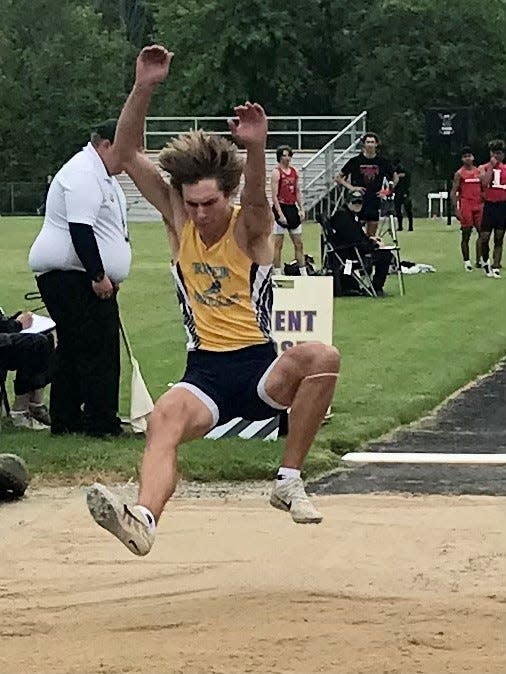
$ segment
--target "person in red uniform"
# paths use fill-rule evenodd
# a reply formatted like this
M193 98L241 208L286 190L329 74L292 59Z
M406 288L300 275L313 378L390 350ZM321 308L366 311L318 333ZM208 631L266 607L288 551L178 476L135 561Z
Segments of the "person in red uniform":
M480 231L483 209L483 199L479 168L474 165L474 156L470 147L463 147L461 153L462 167L455 173L451 193L451 198L456 214L461 226L461 250L464 262L465 271L472 271L473 267L471 263L469 245L473 227L477 230L476 249L476 267L481 268L481 252Z
M506 164L504 164L506 144L501 138L489 142L490 158L489 162L479 167L481 183L484 189L484 206L481 233L482 252L485 273L489 277L500 278L500 273L503 244L506 226ZM489 255L489 242L492 231L494 231L494 246L492 268L488 259Z
M281 274L281 254L283 246L285 231L289 234L294 246L295 255L301 276L307 275L303 250L302 231L302 222L305 216L299 184L299 178L297 170L291 164L293 150L288 146L281 146L276 149L277 164L271 174L272 209L275 221L274 230L274 274Z

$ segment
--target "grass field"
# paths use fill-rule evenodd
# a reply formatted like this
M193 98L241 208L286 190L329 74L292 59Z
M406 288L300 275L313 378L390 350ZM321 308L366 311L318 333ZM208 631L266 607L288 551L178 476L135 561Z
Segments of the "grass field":
M334 342L342 352L342 376L334 402L334 418L321 429L305 468L307 476L322 473L336 466L341 453L398 426L419 418L459 387L485 371L506 354L506 323L503 318L506 298L506 279L488 279L478 270L465 274L460 258L458 226L447 227L442 221L418 220L414 233L400 233L403 259L434 264L438 273L406 277L407 296L400 298L395 277L387 281L389 296L378 301L366 298L336 298L334 308ZM168 255L162 226L156 224L131 225L134 256L131 276L122 286L119 298L123 318L152 396L156 398L182 375L185 357L184 336L168 270ZM115 440L90 440L77 435L70 438L51 438L48 433L17 430L4 423L0 435L0 452L15 451L27 460L33 472L49 477L104 476L113 474L125 478L135 475L143 447L143 438L127 437ZM279 461L282 443L238 440L193 442L181 450L180 469L184 477L201 480L269 478ZM1 261L0 266L0 304L7 312L24 308L23 293L36 288L26 262L29 247L40 227L40 218L0 218ZM316 224L305 226L306 251L319 254L319 233ZM122 385L122 410L126 413L126 387ZM122 382L129 382L129 371L126 367Z

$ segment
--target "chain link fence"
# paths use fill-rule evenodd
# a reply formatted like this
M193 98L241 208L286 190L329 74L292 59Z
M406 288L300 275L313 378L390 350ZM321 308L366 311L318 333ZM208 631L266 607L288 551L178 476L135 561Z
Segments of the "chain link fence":
M18 182L0 183L0 215L35 215L40 213L44 206L46 187L46 183L42 181L40 182Z

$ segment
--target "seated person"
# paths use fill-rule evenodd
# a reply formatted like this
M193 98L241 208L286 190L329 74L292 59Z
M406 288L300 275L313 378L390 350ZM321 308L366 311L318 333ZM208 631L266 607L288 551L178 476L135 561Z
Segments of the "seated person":
M33 320L31 312L24 312L9 318L0 312L0 371L12 370L16 372L14 383L15 400L11 412L11 417L13 425L34 430L42 430L48 428L50 424L49 412L43 401L44 388L49 382L49 362L53 347L52 338L42 334L19 333L30 326Z
M362 209L363 201L363 194L359 191L352 191L348 194L345 206L337 210L329 220L327 235L332 246L338 250L340 257L352 260L356 259L355 246L361 256L369 255L374 271L372 282L373 288L378 296L384 296L383 288L392 260L391 252L382 248L381 241L373 236L369 237L364 231L358 215ZM350 246L349 250L345 246Z

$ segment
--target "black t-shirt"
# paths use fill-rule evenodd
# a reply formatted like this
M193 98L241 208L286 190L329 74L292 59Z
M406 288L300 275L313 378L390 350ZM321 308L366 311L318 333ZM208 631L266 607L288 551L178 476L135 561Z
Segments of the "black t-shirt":
M358 216L346 206L337 210L329 219L327 235L329 236L331 244L337 247L356 246L363 252L370 252L379 246L378 244L371 240L364 232Z
M383 188L383 179L392 180L393 176L393 169L391 163L383 157L379 156L372 158L367 157L362 153L347 161L341 170L341 172L346 178L350 177L350 181L353 186L366 188L367 192L376 193Z

